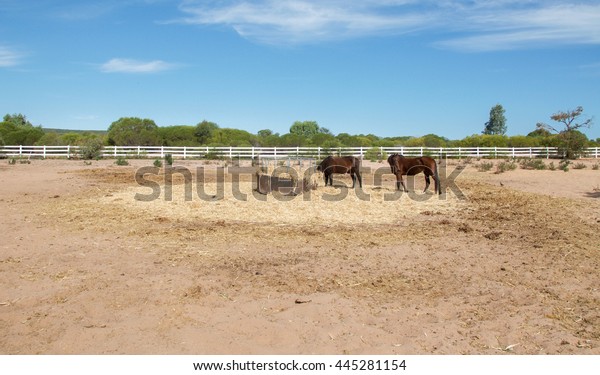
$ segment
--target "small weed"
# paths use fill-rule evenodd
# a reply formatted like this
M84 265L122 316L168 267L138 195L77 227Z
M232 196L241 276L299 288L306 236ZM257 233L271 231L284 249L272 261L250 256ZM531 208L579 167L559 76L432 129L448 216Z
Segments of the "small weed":
M156 159L155 161L154 159L153 165L158 168L161 168L163 165L162 161L160 159Z
M173 165L173 158L172 154L165 154L164 158L165 160L166 165L171 166Z
M517 164L513 161L504 161L499 163L496 167L496 174L500 174L505 172L514 170L517 168Z
M599 170L600 168L600 164L596 163L594 165L593 163L592 170Z
M573 165L573 169L585 169L586 167L587 166L583 163L579 162L580 163L576 163Z
M559 169L565 172L568 172L569 170L569 166L571 163L571 161L566 159L564 159L559 162Z
M537 159L525 159L520 162L520 166L522 169L533 170L545 170L547 167L543 160Z
M8 164L10 165L14 165L16 164L16 160L13 156L13 158L11 158L8 160Z
M118 157L115 162L116 165L121 166L125 166L129 165L129 162L123 157Z
M553 171L557 169L554 163L555 162L550 162L548 166L548 169L552 171Z
M491 170L494 165L494 163L492 162L483 162L476 165L476 169L480 172L486 172Z

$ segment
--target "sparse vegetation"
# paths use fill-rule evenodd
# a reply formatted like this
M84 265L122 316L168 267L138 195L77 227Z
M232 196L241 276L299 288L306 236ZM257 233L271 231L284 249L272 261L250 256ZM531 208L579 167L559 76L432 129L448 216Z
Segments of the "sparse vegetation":
M87 160L95 159L97 160L102 157L102 151L103 145L101 140L97 138L90 138L84 142L81 146L79 150L80 155L82 159Z
M480 172L485 172L489 171L493 168L494 164L493 162L483 162L476 165L476 169Z
M499 163L498 163L496 167L496 174L500 174L509 171L515 170L517 167L517 163L513 161L503 161Z
M163 165L162 161L159 159L155 159L153 165L158 168L161 168Z
M565 172L568 172L569 170L569 166L572 162L571 161L567 159L564 159L559 162L559 169Z
M121 166L125 166L129 165L129 162L124 157L120 156L116 159L115 163L116 165Z
M173 165L173 159L172 154L165 154L164 158L165 160L166 165L171 166Z
M573 165L573 169L585 169L586 167L587 166L583 163L579 162L574 164Z
M543 170L547 169L547 167L544 161L540 159L523 159L519 164L522 169L533 170Z

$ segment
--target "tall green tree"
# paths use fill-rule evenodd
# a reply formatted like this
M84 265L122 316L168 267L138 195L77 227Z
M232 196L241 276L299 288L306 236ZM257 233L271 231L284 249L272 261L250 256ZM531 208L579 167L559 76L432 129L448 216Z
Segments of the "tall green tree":
M194 135L195 135L197 140L200 144L204 145L208 144L214 133L220 127L215 123L204 120L196 125L195 131Z
M320 128L316 121L296 121L291 125L289 133L298 136L309 138L318 133Z
M6 145L33 145L44 136L44 132L40 126L33 126L23 114L15 114L11 115L7 114L0 123L0 140L1 138Z
M586 146L588 141L587 136L579 131L579 129L592 127L592 119L578 120L583 113L583 107L579 106L575 110L560 111L550 116L551 119L563 125L562 129L556 128L548 124L542 123L537 124L538 129L543 129L552 132L557 133L559 151L562 152L564 158L571 159L578 157Z
M134 117L124 117L112 123L108 129L108 142L110 145L127 146L143 146L158 145L160 142L160 138L157 131L158 127L153 120Z
M505 111L502 105L498 104L491 108L490 113L489 121L485 123L485 127L482 133L488 135L503 135L507 132L506 119L504 115Z

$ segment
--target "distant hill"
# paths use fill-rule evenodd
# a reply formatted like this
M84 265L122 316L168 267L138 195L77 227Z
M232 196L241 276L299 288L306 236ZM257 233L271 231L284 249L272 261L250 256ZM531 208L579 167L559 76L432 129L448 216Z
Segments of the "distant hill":
M104 130L77 130L69 129L47 128L42 128L44 132L50 132L59 134L74 133L82 134L85 133L91 134L106 135L108 131Z

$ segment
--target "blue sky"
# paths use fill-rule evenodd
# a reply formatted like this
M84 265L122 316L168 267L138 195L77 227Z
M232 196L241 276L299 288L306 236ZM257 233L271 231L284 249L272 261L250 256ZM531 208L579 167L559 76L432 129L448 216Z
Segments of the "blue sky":
M343 132L390 136L436 134L456 140L482 131L493 106L499 103L505 108L509 135L528 134L538 122L551 123L550 117L554 112L584 107L584 117L597 119L591 129L583 130L593 140L600 135L600 1L506 0L437 1L389 0L262 0L252 1L234 0L204 1L182 0L0 0L0 114L24 113L35 126L74 129L104 129L121 117L131 116L153 119L159 126L194 125L203 120L255 133L262 128L285 134L294 121L313 120L337 134Z

